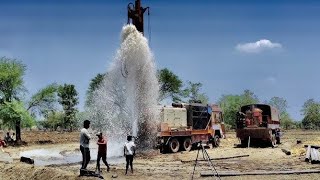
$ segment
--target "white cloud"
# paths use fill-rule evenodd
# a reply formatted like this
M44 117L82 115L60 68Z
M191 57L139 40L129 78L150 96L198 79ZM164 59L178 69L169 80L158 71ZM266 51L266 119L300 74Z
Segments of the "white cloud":
M281 49L282 47L283 46L279 43L274 43L269 40L265 39L261 39L261 40L254 42L250 43L238 44L236 47L237 50L241 52L250 53L257 53L261 52L265 50L276 49Z

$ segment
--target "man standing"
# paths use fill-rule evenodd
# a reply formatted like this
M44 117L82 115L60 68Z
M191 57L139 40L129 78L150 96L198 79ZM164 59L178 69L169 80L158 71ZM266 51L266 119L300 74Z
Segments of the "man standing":
M124 146L124 155L126 158L126 173L125 173L127 176L127 173L129 165L130 165L131 169L131 173L133 173L133 168L132 161L133 163L133 158L135 155L135 148L136 146L132 139L132 136L127 136L127 141Z
M0 137L0 148L2 152L6 152L3 150L3 147L7 146L6 145L5 141L3 139L2 141Z
M12 141L15 143L16 141L16 137L14 132L11 136Z
M11 137L9 132L7 132L5 138L4 139L7 144L10 144L12 141Z
M80 150L82 154L82 164L81 169L86 169L88 164L90 160L90 156L89 143L91 137L90 136L89 131L88 133L88 129L90 126L90 122L89 120L85 120L83 126L84 128L81 129L80 136Z
M108 164L106 159L107 155L107 140L103 137L101 132L100 131L97 135L99 139L98 140L97 145L98 143L98 148L97 165L98 173L102 172L100 170L100 160L102 157L102 160L107 167L107 171L109 172L110 168Z

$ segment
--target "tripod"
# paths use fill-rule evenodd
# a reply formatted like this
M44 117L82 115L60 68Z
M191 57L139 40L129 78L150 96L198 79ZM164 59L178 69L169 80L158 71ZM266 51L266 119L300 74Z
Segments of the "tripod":
M201 149L202 153L203 159L206 160L211 168L211 170L216 178L217 179L221 180L221 179L216 169L211 160L209 155L208 154L206 150L202 145L202 142L201 141L197 143L197 148L198 150L197 155L194 166L192 174L192 178L191 179L193 180L195 169L197 165L198 161L198 159L200 151Z

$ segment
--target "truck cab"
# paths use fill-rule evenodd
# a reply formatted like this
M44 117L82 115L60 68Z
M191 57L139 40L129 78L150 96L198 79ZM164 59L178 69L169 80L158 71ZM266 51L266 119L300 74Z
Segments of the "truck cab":
M213 104L212 106L211 104L212 111L211 120L212 118L211 123L212 129L216 130L215 131L215 135L219 136L219 138L225 138L225 126L223 116L222 109L217 105Z

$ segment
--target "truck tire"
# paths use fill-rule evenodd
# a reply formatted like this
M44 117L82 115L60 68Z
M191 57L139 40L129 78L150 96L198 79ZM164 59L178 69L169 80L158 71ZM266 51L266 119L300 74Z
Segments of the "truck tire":
M174 138L170 140L169 144L169 148L171 151L171 152L175 153L179 151L180 145L180 144L177 138Z
M192 143L190 138L185 138L183 142L183 149L186 151L190 151L192 147Z
M220 137L217 135L215 135L213 139L213 144L212 142L213 147L219 147L220 145Z
M244 138L246 139L241 140L241 147L247 147L248 145L248 138Z
M168 147L166 145L162 145L164 146L160 148L160 152L161 154L165 154L168 153Z

